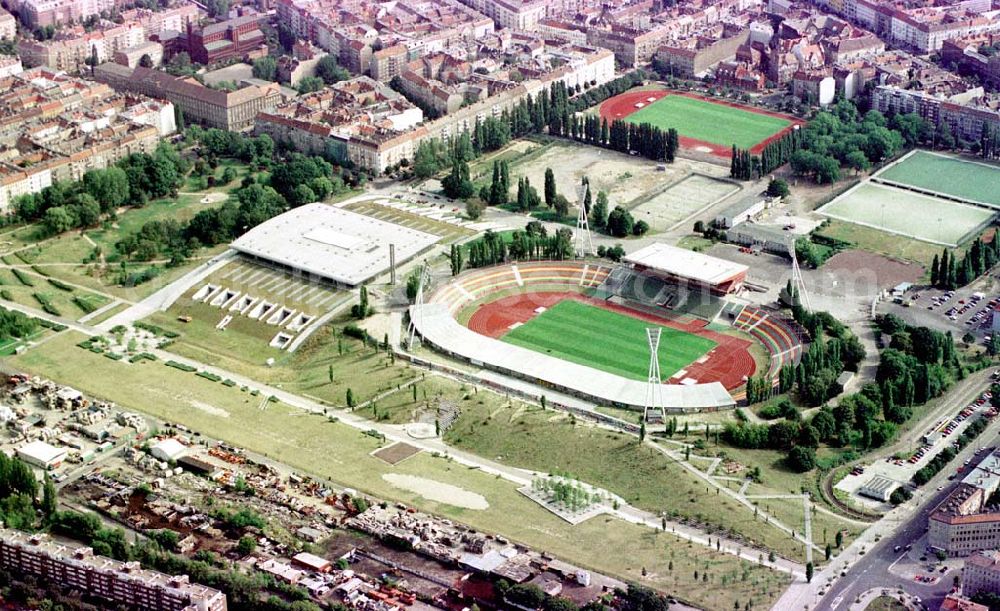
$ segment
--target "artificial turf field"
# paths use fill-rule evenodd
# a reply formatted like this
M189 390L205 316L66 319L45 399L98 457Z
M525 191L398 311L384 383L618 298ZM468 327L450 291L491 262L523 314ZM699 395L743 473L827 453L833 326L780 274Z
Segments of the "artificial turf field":
M912 186L968 200L1000 206L1000 166L924 151L917 151L877 174L875 178Z
M662 129L675 128L680 136L726 147L734 145L740 148L750 148L778 133L792 124L789 120L680 95L668 95L626 116L625 120L634 124L649 123Z
M648 342L645 329L653 325L642 320L572 300L563 300L503 336L501 340L569 361L632 379L645 380L648 374L649 358ZM661 326L659 361L663 379L668 378L702 356L717 345L712 340L668 327Z

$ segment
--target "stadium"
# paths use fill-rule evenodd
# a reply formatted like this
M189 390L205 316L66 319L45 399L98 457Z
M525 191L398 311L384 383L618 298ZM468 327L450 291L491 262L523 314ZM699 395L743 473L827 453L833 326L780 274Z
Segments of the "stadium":
M734 299L741 290L748 267L666 244L652 244L626 257L620 264L580 260L519 263L472 270L456 276L410 308L411 325L426 345L479 367L603 405L641 410L651 407L679 413L733 408L743 397L747 378L764 374L774 380L780 368L801 358L805 334L795 323L771 311L748 306ZM645 329L660 329L658 388L660 399L651 401L651 353Z

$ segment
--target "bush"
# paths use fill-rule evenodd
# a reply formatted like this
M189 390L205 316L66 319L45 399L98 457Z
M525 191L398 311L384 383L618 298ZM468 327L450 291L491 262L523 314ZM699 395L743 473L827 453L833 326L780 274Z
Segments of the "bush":
M13 297L10 291L6 289L0 289L0 298L7 301L13 301Z
M96 307L90 302L84 299L79 296L74 296L72 302L82 311L86 314L89 314L96 310Z
M30 276L21 270L16 268L12 268L12 272L21 284L25 286L34 286L34 283Z
M897 506L911 499L913 494L905 487L901 486L894 490L890 496L889 501L892 505Z
M74 287L60 280L53 278L48 278L47 280L49 284L61 290L69 292L74 292Z
M219 376L213 373L205 371L197 371L196 375L203 378L214 382L218 382L222 380L221 376Z
M182 371L191 373L197 371L196 368L183 363L178 362L171 360L164 362L165 365Z

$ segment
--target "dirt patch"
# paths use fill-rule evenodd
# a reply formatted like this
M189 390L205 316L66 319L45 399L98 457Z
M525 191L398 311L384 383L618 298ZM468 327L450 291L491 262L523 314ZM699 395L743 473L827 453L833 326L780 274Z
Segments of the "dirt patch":
M483 496L452 485L421 477L395 473L383 474L382 478L394 487L414 493L428 500L467 509L478 510L485 510L489 508L489 504Z
M391 445L373 452L372 455L392 465L395 465L412 456L420 452L422 449L403 442L398 442Z
M190 400L189 402L191 406L207 414L218 417L226 418L230 418L230 413L223 409L211 405L198 400Z
M892 287L904 282L918 282L923 275L924 269L918 264L902 261L860 250L849 250L837 254L828 260L822 267L822 271L842 278L843 282L853 279L863 272L867 276L874 275L878 287L885 288Z
M693 172L719 178L728 176L728 168L695 160L678 159L672 164L663 164L601 148L586 145L560 142L551 146L539 154L523 160L513 162L511 166L512 181L525 176L540 192L543 186L546 169L551 168L556 182L557 191L568 199L574 207L577 203L577 190L583 177L589 178L593 199L600 190L606 192L611 207L618 205L633 207L651 198L667 185L678 182ZM567 163L567 159L572 159L572 163Z

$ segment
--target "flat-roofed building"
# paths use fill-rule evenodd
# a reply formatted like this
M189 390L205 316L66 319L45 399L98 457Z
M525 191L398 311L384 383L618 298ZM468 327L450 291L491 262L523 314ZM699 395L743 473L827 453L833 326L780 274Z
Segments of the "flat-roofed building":
M173 576L141 568L138 562L122 562L94 554L90 547L77 547L53 541L47 535L26 533L7 529L0 529L0 567L17 574L31 576L63 587L81 591L114 604L120 604L139 609L162 611L227 611L226 595L217 590L191 583L187 575Z
M741 288L749 269L746 265L657 242L638 250L622 259L637 272L646 272L665 277L671 281L705 289L715 294L726 294L736 292Z
M399 265L430 249L439 240L437 236L320 203L312 203L292 209L255 227L232 243L232 248L247 257L279 268L303 272L315 280L348 287L358 286L389 270L391 262L390 251L394 251L395 263Z
M17 449L17 457L27 463L36 466L45 470L51 470L60 466L66 459L68 452L65 448L58 448L42 441L33 441Z

